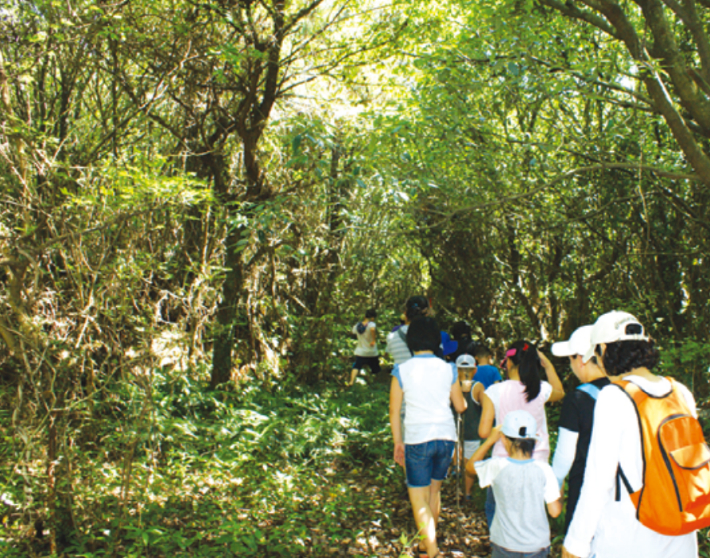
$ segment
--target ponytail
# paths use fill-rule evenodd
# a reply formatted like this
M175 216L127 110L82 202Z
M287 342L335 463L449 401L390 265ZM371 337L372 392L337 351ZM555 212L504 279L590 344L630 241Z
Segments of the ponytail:
M539 395L541 388L542 366L535 345L526 341L516 341L508 350L507 354L515 350L515 353L509 356L513 363L518 369L520 380L525 386L526 399L529 403Z

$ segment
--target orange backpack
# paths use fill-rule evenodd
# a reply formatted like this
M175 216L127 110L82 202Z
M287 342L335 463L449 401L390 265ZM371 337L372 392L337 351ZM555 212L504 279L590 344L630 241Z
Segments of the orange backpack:
M684 397L679 391L674 380L669 378L672 388L667 395L659 397L649 395L632 382L621 380L614 381L633 401L639 420L644 464L643 471L643 486L634 493L620 468L617 477L617 502L620 497L619 480L623 481L634 505L637 509L637 518L642 524L656 532L671 536L683 535L710 525L710 449L706 443L699 421L691 415Z

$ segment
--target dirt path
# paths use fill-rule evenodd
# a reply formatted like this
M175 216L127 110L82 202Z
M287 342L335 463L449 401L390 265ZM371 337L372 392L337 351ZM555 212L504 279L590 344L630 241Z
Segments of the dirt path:
M484 495L479 488L474 503L464 504L463 497L457 507L455 485L453 480L447 480L442 491L442 510L438 528L439 546L447 557L456 558L488 558L490 554L488 531L483 511ZM391 558L398 558L407 550L411 556L416 556L411 544L407 549L403 544L403 537L411 543L415 534L415 528L409 501L395 494L388 494L388 506L391 506L388 520L378 519L364 521L360 525L362 532L355 540L344 540L331 548L334 556L373 556ZM371 490L382 495L382 487L362 486L362 490Z

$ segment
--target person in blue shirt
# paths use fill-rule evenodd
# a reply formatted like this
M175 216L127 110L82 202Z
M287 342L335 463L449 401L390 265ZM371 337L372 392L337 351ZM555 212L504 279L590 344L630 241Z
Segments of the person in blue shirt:
M477 344L473 350L473 355L476 361L477 369L474 379L474 383L479 382L483 384L486 390L492 385L502 380L500 372L492 363L493 355L489 348L482 344Z

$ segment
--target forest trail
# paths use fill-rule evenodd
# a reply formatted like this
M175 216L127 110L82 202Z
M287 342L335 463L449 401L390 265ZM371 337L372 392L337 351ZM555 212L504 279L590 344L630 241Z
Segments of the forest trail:
M399 558L405 552L411 556L417 556L413 549L414 525L409 501L399 496L405 486L403 482L400 489L388 493L389 522L371 517L364 518L360 527L360 534L353 539L334 541L330 548L334 556L374 556L390 558ZM490 546L483 506L485 499L484 492L477 488L474 494L474 503L464 503L462 494L458 506L454 479L447 479L442 489L442 509L438 528L439 546L448 558L486 558L490 556ZM371 484L368 478L358 478L353 483L353 490L369 492L376 498L382 498L382 487ZM402 539L403 534L410 543L407 548L403 548Z

